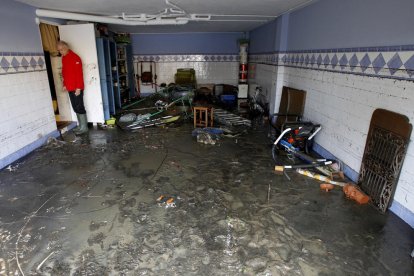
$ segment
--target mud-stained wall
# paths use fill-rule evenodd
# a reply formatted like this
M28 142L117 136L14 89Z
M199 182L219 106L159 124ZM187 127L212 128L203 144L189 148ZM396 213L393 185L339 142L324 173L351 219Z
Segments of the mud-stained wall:
M0 168L24 155L31 151L29 150L18 155L16 152L30 144L38 140L43 138L56 130L56 126L53 109L51 103L50 95L46 72L42 71L40 72L19 73L7 75L0 75L0 94L1 102L0 115L2 119L0 122Z
M25 155L40 145L51 135L57 136L56 126L50 93L38 26L35 21L34 8L9 0L4 0L2 6L0 20L0 28L2 35L2 40L0 44L0 149L0 169Z
M305 118L322 124L324 130L316 136L316 150L324 156L334 157L344 162L346 174L355 181L358 176L370 121L373 111L378 108L384 108L407 116L412 124L414 120L414 41L413 36L407 36L408 28L411 24L412 18L407 11L414 11L414 2L405 0L391 1L346 1L338 0L330 1L322 0L315 4L293 13L289 15L288 38L288 48L285 52L276 50L272 53L255 53L250 55L250 82L262 85L264 91L268 91L272 111L278 111L281 92L284 85L308 91L305 109ZM414 164L414 146L410 144L398 184L391 210L414 228L414 174L411 169ZM337 7L345 6L358 11L352 14L352 20L334 17L338 12ZM357 22L366 22L369 16L369 24L358 26ZM391 28L397 21L400 28ZM364 40L358 39L365 36Z
M339 74L330 72L287 67L284 71L284 85L298 88L308 91L305 112L305 118L323 124L323 129L316 138L316 142L323 148L319 150L323 155L325 150L337 157L347 165L355 172L359 172L369 126L373 111L378 108L382 108L403 114L409 117L411 123L414 123L414 95L410 92L414 91L414 82L353 75ZM414 175L412 169L414 165L414 146L410 143L400 177L391 210L401 217L413 227L414 221L412 214L414 210ZM348 170L348 175L355 180L357 173Z

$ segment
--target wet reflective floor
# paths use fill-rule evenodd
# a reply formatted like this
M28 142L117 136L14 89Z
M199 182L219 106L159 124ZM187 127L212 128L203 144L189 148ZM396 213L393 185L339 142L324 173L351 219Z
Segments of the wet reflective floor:
M92 130L85 136L72 142L52 142L0 172L0 275L414 275L414 266L409 255L414 247L414 231L391 212L382 215L370 205L361 206L345 198L340 188L327 193L320 191L318 181L289 172L290 179L275 174L266 129L260 126L255 127L246 134L235 138L221 138L215 146L198 143L191 135L192 125L185 124L177 127L143 129L134 133L127 133L116 129Z

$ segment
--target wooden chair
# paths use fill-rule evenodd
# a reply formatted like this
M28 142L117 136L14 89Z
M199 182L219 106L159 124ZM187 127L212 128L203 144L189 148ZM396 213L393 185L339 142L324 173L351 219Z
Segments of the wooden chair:
M296 89L284 86L282 92L282 94L278 113L271 114L269 120L271 129L275 130L277 135L281 133L283 129L284 124L289 123L295 122L299 122L303 116L305 104L306 96L306 91Z

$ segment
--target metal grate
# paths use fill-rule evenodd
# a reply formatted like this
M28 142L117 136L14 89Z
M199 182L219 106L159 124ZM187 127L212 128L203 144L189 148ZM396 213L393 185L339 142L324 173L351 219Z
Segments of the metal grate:
M401 169L407 149L411 130L411 126L405 116L385 110L380 109L375 111L372 119L365 150L358 183L365 192L370 195L372 202L380 211L385 212L387 209L396 187Z
M407 145L402 138L379 128L374 128L370 141L368 141L365 158L365 162L362 164L359 183L362 189L370 195L373 203L382 211L385 212L394 190L394 186L398 177L406 151Z

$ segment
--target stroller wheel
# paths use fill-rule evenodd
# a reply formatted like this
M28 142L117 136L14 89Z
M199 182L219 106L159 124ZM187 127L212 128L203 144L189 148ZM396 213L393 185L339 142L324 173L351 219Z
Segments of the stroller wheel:
M313 140L307 140L305 141L305 145L304 149L306 154L310 154L311 150L312 152L313 144Z
M273 144L272 147L272 155L274 162L275 160L276 165L283 165L283 159L282 161L281 151L278 147L278 146Z

